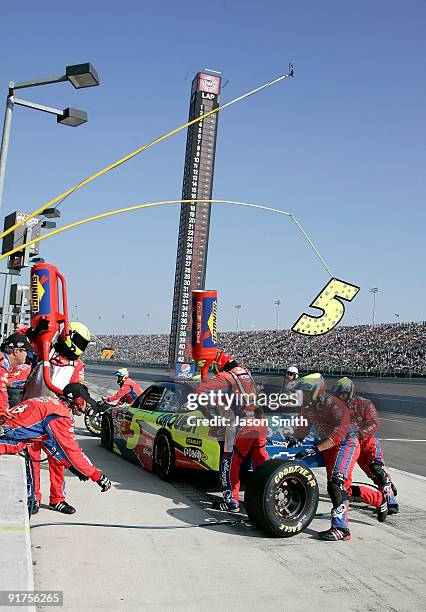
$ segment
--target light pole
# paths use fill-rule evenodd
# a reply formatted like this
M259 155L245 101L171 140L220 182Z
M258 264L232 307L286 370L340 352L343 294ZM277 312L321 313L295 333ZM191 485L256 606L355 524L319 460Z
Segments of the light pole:
M149 335L150 331L150 315L151 317L150 313L148 313L146 314L147 320L147 335Z
M50 77L34 80L25 81L17 83L10 80L6 105L0 150L0 210L2 205L6 167L14 105L22 106L56 115L58 123L72 127L76 127L87 121L87 113L74 108L58 109L21 99L15 97L15 90L50 84L59 82L68 81L76 88L83 88L99 85L99 78L96 71L90 63L85 64L71 65L66 67L65 75ZM8 315L10 307L10 276L6 274L5 280L2 319L2 332L7 333L4 327L5 320L8 328Z
M394 315L398 322L399 322L400 315L398 314L400 313L395 313L395 315Z
M279 320L280 306L281 302L278 298L273 304L277 306L276 319L276 331L278 330L279 324Z
M373 306L372 317L372 321L373 327L375 324L375 317L376 299L376 294L378 293L379 289L380 288L375 287L370 289L370 292L373 293Z
M239 324L240 310L242 306L241 304L236 304L235 307L237 311L236 328L236 332L240 331L239 330Z
M90 63L67 66L65 75L21 82L17 83L10 81L7 99L0 152L0 208L2 203L2 198L4 186L4 180L10 135L13 110L15 104L38 110L56 115L58 123L72 127L76 127L87 121L87 114L83 111L77 109L69 108L62 110L49 107L21 99L15 98L15 91L19 89L27 88L60 82L65 81L70 81L75 88L81 88L95 86L99 85L99 78L94 68Z

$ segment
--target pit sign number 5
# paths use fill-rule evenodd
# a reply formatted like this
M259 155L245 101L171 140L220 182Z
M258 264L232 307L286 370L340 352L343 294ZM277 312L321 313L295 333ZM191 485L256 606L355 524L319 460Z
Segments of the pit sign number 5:
M345 311L345 306L341 300L352 301L359 291L360 287L333 277L313 301L309 306L323 311L321 315L317 317L304 313L299 318L292 327L292 331L302 335L311 336L323 335L329 332L340 322L344 315Z

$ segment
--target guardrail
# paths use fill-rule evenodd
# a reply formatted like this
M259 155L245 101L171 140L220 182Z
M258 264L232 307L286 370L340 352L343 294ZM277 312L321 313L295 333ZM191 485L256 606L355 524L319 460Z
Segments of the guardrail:
M320 371L324 375L334 377L343 376L360 377L383 378L407 378L426 379L426 371L407 368L380 369L362 368L332 368L319 365L314 368L309 368L301 364L298 371L303 375ZM149 362L144 362L117 360L100 360L84 360L88 364L110 364L115 366L136 367L159 369L168 369L167 363ZM286 372L286 368L281 368L251 364L246 364L254 374L263 375L272 375L283 376Z

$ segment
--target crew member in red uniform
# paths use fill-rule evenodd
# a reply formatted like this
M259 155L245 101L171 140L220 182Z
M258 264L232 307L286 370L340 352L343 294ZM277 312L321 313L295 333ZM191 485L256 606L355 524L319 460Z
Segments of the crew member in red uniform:
M26 382L31 372L31 365L27 363L21 363L11 368L8 374L7 390L8 392L9 406L13 406L22 401Z
M81 414L87 403L92 406L96 406L96 402L90 396L86 387L79 383L73 383L66 386L61 397L37 397L22 402L8 409L0 428L0 454L17 454L33 443L41 444L46 453L48 453L52 460L69 469L82 480L90 479L97 483L103 492L108 490L111 486L111 482L85 455L75 439L72 414Z
M318 443L296 454L294 458L301 460L318 452L322 452L327 473L327 490L333 504L330 529L317 533L320 539L328 541L350 540L350 533L348 523L349 499L352 493L351 487L353 469L359 456L360 449L357 435L351 424L351 416L348 406L338 398L333 396L326 396L326 384L321 375L317 373L306 376L300 379L297 388L303 391L303 406L302 415L308 420L309 426L313 427L319 439ZM364 502L378 508L378 521L383 522L386 518L388 511L386 497L380 492L367 487L359 486L359 494ZM302 433L303 428L299 428L296 432L296 437Z
M131 404L142 394L142 390L140 386L130 378L130 374L127 368L119 368L114 374L117 378L117 383L120 388L116 393L102 400L107 403L113 403L117 406L124 404Z
M231 407L224 415L229 422L225 431L225 444L220 467L220 483L224 501L218 504L217 509L233 512L239 512L239 495L240 486L239 469L245 457L250 455L254 469L270 458L266 450L266 426L260 425L248 425L242 426L238 424L238 418L245 419L252 419L262 417L256 407L257 390L252 375L246 367L238 365L233 357L219 350L212 364L212 368L215 375L213 379L207 379L195 388L198 395L212 391L221 391L233 399Z
M79 322L70 322L69 327L69 334L65 336L64 332L60 335L51 352L49 358L51 366L51 381L58 389L64 389L68 383L84 383L84 364L80 358L89 343L91 335L87 326ZM74 514L77 510L65 501L65 485L64 468L60 463L49 458L48 460L50 481L50 491L49 508L67 514ZM45 384L43 374L43 363L40 359L28 379L23 395L24 400L42 396L56 396ZM30 456L33 461L35 496L36 500L33 513L37 513L40 507L42 497L40 489L40 471L41 445L33 444L29 452ZM26 334L31 335L31 330Z
M380 426L380 420L376 408L370 400L355 395L355 387L353 381L346 376L336 381L331 390L332 394L336 396L349 406L353 426L358 433L360 449L360 454L357 462L361 468L386 496L388 503L389 514L396 514L400 510L396 499L397 491L384 467L383 454L379 439L376 434ZM357 487L353 486L352 491L353 495L358 496Z
M29 351L33 350L27 338L24 334L14 333L3 342L0 353L0 414L4 413L9 406L9 402L8 389L11 385L11 381L23 381L24 377L24 370L27 369L26 376L28 376L28 371L30 367L25 364Z

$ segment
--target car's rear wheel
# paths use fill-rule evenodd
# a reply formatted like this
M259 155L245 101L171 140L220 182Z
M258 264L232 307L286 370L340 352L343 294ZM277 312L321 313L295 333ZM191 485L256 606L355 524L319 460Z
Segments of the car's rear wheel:
M171 437L165 432L159 432L155 440L154 451L154 468L159 477L164 480L168 480L171 479L175 471L175 453Z
M105 447L108 450L112 451L114 442L113 431L113 426L111 417L107 414L103 414L101 424L101 445Z
M279 537L291 537L303 531L310 523L314 517L317 510L319 497L318 484L312 471L299 461L284 461L280 459L274 459L266 462L256 469L247 482L245 494L245 505L249 518L259 527L266 532Z

